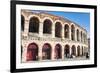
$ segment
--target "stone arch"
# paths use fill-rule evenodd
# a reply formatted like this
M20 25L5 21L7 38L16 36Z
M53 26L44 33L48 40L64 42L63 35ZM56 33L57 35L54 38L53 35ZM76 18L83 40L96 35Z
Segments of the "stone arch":
M80 56L80 46L77 46L77 56Z
M52 21L48 19L45 19L43 23L43 33L51 34L52 30Z
M24 31L24 28L25 24L24 26L25 22L25 18L22 14L21 17L21 30Z
M55 37L61 38L62 36L62 26L61 22L56 22L55 25Z
M75 26L73 25L71 25L71 39L74 40L75 40Z
M41 19L38 15L32 14L33 15L29 15L28 18L29 19L33 18L31 17L36 17L40 22L41 20Z
M61 59L62 57L62 46L60 44L56 44L55 47L55 51L54 49L55 53L55 59Z
M71 52L72 50L71 55L76 56L76 49L75 45L72 45L71 50Z
M65 58L69 58L70 52L70 47L67 43L67 45L65 45L64 50L64 54Z
M35 33L39 33L39 22L40 22L38 18L36 17L31 17L29 23L29 32Z
M51 59L52 48L50 44L49 43L45 43L42 48L42 59L44 60L46 60L49 59L47 60Z
M33 61L38 60L38 45L35 43L30 43L27 48L27 61Z
M77 41L79 41L79 29L77 29Z
M64 36L65 38L69 38L69 25L67 24L65 24L64 29Z

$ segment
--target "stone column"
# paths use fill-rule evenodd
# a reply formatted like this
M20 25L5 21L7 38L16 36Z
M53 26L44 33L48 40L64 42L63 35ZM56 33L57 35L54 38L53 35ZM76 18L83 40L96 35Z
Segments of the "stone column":
M82 47L80 47L80 54L82 57Z
M61 32L62 36L62 39L64 39L64 25L62 25L62 34Z
M69 38L71 41L71 26L69 26Z
M25 43L23 46L22 60L22 62L26 62L27 60L27 47Z
M71 56L72 52L72 48L70 47L69 50L71 52L69 52Z
M55 46L53 44L52 47L51 58L53 60L55 60Z
M52 29L52 38L55 38L55 24L53 22Z
M62 60L64 60L64 45L62 45Z
M29 20L27 19L25 19L24 28L24 36L28 36L29 28Z
M77 34L76 30L76 26L75 28L75 32L74 30L75 34L74 38L75 36L75 41L77 41L77 37L76 32Z
M43 22L40 22L39 25L39 36L42 37L43 35Z
M38 53L39 61L43 60L42 59L42 45L40 45L38 49Z

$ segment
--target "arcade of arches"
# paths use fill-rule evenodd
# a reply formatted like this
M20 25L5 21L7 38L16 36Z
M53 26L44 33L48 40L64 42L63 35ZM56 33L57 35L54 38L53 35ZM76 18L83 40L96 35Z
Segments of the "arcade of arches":
M53 60L64 59L76 57L81 57L85 56L86 51L87 53L86 49L88 49L87 40L87 35L86 30L79 26L78 26L75 24L71 22L67 22L60 20L57 19L62 19L58 17L58 18L52 15L47 14L46 16L41 14L36 13L30 14L26 14L29 12L25 12L25 14L23 10L23 13L21 15L21 30L23 33L22 32L22 37L24 36L28 38L26 39L22 39L21 52L22 57L23 59L21 60L26 61L30 61L47 60ZM29 35L32 34L32 36ZM43 36L46 36L46 39L45 37ZM31 39L29 38L30 36L31 38ZM43 39L45 38L45 40ZM53 17L55 18L52 18ZM54 19L56 20L53 20Z
M49 34L53 35L57 38L65 38L66 40L66 38L71 40L74 41L78 41L86 43L87 41L86 42L87 38L87 36L85 32L84 34L81 30L80 32L79 29L77 29L76 30L75 25L72 24L71 26L67 24L64 25L64 27L62 27L62 23L61 22L57 22L55 23L55 27L53 25L52 21L49 19L45 19L42 24L43 24L43 29L41 30L40 20L38 19L39 18L34 16L30 18L29 21L29 26L27 31L30 33L37 33L41 32L43 34ZM25 18L22 14L21 16L21 30L24 31L25 31ZM55 28L55 29L54 31L53 28ZM40 30L42 31L39 31Z
M72 58L72 56L77 57L81 57L85 55L85 53L83 49L83 46L79 46L79 44L77 47L74 45L71 46L67 44L63 47L65 48L62 48L62 45L58 44L55 45L53 49L51 45L52 44L46 43L44 43L42 47L43 48L39 48L38 44L34 43L30 43L27 48L27 52L26 59L27 61L31 61L46 60L52 60L52 56L53 58L53 60L61 59ZM39 57L39 52L40 54L39 49L43 50L42 51L42 53ZM54 55L52 55L52 52L54 52ZM63 52L64 54L63 56L62 51L65 51Z

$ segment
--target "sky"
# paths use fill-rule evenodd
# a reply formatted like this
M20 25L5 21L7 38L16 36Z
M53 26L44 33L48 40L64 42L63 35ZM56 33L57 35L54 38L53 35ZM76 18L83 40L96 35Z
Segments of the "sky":
M49 11L46 13L48 13L59 16L63 17L70 20L71 21L75 22L76 23L87 30L88 34L90 33L90 13L86 13L78 12L60 12L56 11L58 12L53 11Z
M87 30L88 35L89 37L90 29L90 13L85 13L87 12L83 13L85 12L68 12L54 11L44 11L44 12L58 16L60 16L67 19L76 23Z

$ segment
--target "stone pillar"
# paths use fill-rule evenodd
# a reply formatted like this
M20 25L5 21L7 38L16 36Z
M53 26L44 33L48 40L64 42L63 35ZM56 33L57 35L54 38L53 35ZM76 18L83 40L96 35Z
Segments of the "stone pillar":
M23 46L22 60L22 62L26 62L27 60L27 47L25 43Z
M77 34L76 30L77 31L75 26L75 34L74 38L75 36L75 41L77 41Z
M82 57L82 47L80 47L80 54Z
M72 48L70 46L69 50L70 52L70 56L72 53Z
M55 38L55 25L53 23L52 28L52 38Z
M43 22L40 22L39 25L39 36L42 37L43 35Z
M24 36L28 36L29 28L29 20L27 19L25 19L24 28Z
M42 59L42 45L40 45L38 49L38 53L39 61L43 60Z
M55 60L55 46L52 45L52 47L51 58L53 60Z
M64 60L64 45L62 45L62 60Z
M62 25L62 34L61 32L62 36L62 39L64 39L64 25Z
M71 41L71 26L69 26L69 38Z

